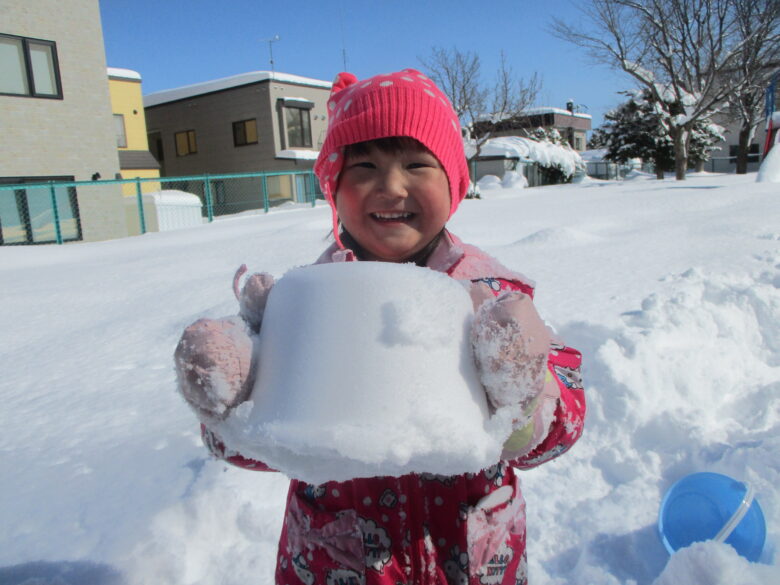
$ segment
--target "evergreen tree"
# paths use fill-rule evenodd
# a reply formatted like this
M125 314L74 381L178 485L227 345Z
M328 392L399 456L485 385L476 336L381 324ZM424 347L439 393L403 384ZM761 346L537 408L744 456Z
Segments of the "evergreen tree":
M587 143L588 150L592 150L603 149L607 147L608 134L603 127L599 127L592 131L590 138Z
M640 89L632 91L621 92L630 99L605 115L605 122L602 128L607 151L606 160L623 163L635 158L654 163L657 178L663 178L665 172L675 170L675 157L674 142L668 121L668 112L676 112L683 116L684 109L683 105L670 100L662 104L653 99L653 95L648 89ZM714 124L707 117L702 117L692 125L687 147L689 154L688 161L689 167L701 167L712 151L718 148L714 144L723 139L722 128Z

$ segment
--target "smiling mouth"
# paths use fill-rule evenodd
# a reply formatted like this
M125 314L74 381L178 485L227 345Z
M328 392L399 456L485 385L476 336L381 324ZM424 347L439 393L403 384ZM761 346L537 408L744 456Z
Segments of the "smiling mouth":
M374 212L370 214L373 219L384 222L391 222L406 221L412 218L414 214L409 212Z

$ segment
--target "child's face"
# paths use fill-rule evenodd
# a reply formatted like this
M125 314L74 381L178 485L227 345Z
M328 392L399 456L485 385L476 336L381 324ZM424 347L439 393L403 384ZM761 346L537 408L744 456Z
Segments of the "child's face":
M335 199L337 213L346 230L366 251L370 260L401 262L422 250L443 228L450 213L450 193L447 177L437 158L420 143L416 148L407 148L394 152L386 152L369 144L366 154L348 155L343 166Z

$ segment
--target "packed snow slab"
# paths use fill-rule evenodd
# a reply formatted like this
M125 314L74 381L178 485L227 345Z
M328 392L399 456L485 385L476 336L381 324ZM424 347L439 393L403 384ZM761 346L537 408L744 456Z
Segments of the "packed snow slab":
M484 391L477 378L469 336L473 315L470 296L462 285L441 273L413 266L376 262L350 262L297 268L284 275L271 291L260 336L258 380L249 401L237 409L217 430L229 446L244 455L257 458L292 477L314 483L363 477L423 472L448 475L480 470L496 462L509 429L501 415L490 418Z
M773 183L780 183L780 145L775 145L767 154L763 161L757 174L756 181L758 182Z

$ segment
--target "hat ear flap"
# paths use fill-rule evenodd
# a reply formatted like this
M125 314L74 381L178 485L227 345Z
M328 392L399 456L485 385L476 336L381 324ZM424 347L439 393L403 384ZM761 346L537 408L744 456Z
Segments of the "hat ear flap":
M331 96L333 96L342 90L354 84L358 81L355 75L351 73L345 72L341 72L334 79L331 91Z

